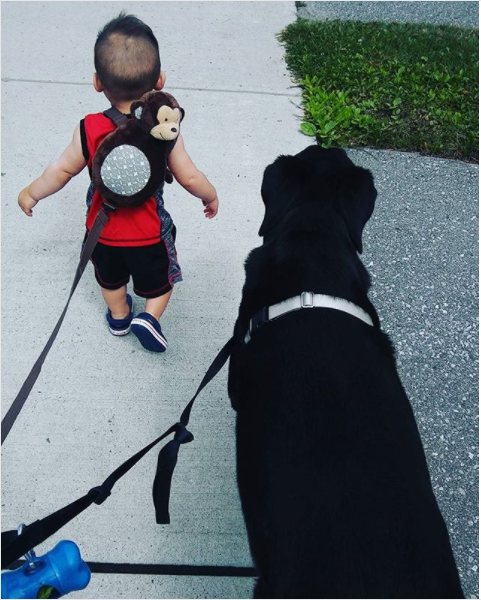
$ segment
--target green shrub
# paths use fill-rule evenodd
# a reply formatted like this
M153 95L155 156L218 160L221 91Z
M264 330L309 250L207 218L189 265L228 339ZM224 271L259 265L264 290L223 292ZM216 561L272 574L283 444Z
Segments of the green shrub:
M288 66L302 88L305 117L300 129L307 135L315 136L320 144L326 147L333 145L348 147L364 145L417 151L433 154L474 159L478 152L478 30L444 26L347 22L338 21L316 22L298 20L281 33L280 38L285 46Z

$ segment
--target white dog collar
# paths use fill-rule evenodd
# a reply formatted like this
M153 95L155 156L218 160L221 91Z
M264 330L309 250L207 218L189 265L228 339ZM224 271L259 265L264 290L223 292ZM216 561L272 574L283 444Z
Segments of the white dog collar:
M245 344L249 342L252 334L263 324L295 310L317 308L328 308L342 311L358 318L367 324L373 327L373 322L368 313L358 306L351 302L341 298L310 292L304 292L297 296L293 297L271 306L265 307L254 315L249 323L249 329L245 336Z

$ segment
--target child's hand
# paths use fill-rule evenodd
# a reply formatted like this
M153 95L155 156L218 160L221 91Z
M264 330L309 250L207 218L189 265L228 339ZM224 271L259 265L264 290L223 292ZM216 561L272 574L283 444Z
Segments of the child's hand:
M27 216L33 216L32 210L34 206L39 202L33 199L28 192L28 188L24 188L20 193L18 199L18 203L21 209Z
M218 200L217 195L214 200L208 203L205 201L203 201L204 207L205 205L204 213L207 218L211 219L216 216L216 215L218 211Z

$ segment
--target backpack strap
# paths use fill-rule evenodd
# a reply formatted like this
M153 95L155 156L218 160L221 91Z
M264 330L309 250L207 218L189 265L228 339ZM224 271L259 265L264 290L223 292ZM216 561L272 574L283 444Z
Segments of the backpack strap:
M111 120L117 127L121 125L129 120L127 116L123 113L119 111L116 107L112 106L111 108L102 113Z

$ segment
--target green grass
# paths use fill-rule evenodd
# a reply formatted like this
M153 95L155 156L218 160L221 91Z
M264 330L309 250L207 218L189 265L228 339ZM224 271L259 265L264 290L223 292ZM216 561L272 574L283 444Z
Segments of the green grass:
M304 119L300 128L305 134L314 136L325 148L333 145L347 147L366 146L406 150L476 161L478 153L478 30L447 26L408 24L365 23L349 21L312 22L300 19L283 30L279 37L285 48L288 67L303 90Z

